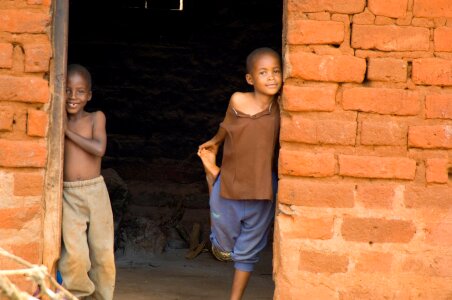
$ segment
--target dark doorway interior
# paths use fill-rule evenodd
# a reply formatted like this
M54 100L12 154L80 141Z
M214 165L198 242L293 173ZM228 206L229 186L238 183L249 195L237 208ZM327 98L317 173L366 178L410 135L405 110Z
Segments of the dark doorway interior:
M93 99L87 106L88 110L102 110L107 116L108 145L102 168L110 169L105 174L120 187L111 192L116 217L118 254L161 253L167 247L178 247L178 243L171 243L175 232L181 235L181 229L189 233L194 222L201 222L205 237L208 233L208 195L201 163L196 154L197 146L215 133L223 117L230 95L236 90L246 90L244 62L247 54L256 47L268 46L281 51L282 0L241 0L225 1L203 0L184 0L184 11L171 10L180 1L156 1L119 0L105 1L71 0L70 5L69 46L69 63L79 63L86 66L93 74ZM115 177L116 172L123 181Z

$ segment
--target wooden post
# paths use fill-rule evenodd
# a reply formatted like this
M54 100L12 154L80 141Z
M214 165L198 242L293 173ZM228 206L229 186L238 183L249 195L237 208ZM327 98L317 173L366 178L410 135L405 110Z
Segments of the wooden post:
M53 0L53 17L52 34L53 58L51 63L50 80L50 88L52 95L50 106L50 125L48 135L48 159L45 179L44 210L43 239L43 263L52 275L56 270L56 263L60 255L61 243L62 192L63 174L64 144L63 119L63 115L65 107L65 88L67 55L68 33L68 24L69 0Z

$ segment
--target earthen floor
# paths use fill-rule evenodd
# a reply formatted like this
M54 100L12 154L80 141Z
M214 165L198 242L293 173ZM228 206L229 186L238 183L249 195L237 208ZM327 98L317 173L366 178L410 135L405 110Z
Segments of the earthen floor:
M119 257L117 261L117 276L115 300L180 300L213 299L217 300L228 299L229 291L233 273L233 263L225 263L214 260L209 253L203 253L192 261L184 258L186 250L169 250L162 254L144 259L140 257L132 260ZM257 264L245 295L244 300L273 300L274 285L272 279L272 256L271 249L267 249L262 253L261 261Z

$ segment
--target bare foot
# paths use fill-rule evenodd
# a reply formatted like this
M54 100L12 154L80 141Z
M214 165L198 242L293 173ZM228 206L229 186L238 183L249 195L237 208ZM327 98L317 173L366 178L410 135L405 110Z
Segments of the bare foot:
M216 155L211 151L206 149L202 149L198 151L198 155L201 159L205 170L206 176L207 181L209 186L209 191L210 191L220 171L220 169L216 164Z

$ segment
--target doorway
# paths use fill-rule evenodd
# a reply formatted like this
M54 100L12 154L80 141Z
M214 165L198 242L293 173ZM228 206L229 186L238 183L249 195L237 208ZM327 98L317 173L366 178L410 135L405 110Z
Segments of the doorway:
M191 260L185 259L184 232L189 235L196 223L201 225L200 240L208 238L209 228L208 192L201 163L196 154L198 145L213 136L223 118L231 94L236 91L245 91L249 89L245 81L245 59L247 54L257 47L267 46L281 52L282 12L282 0L231 0L227 1L193 0L176 1L144 0L100 1L70 0L69 16L68 63L78 63L87 67L93 75L93 100L86 106L89 111L102 110L107 116L108 149L103 160L103 173L109 186L115 215L115 235L116 256L119 260L117 296L126 299L135 291L146 285L143 279L156 274L161 282L167 282L167 286L156 299L178 299L178 295L188 299L210 298L205 288L228 292L232 267L213 260L207 252ZM271 299L271 246L263 255L262 264L252 279L262 286L250 284L246 299ZM149 290L155 290L151 282L147 282ZM212 283L202 284L208 278L213 279ZM187 290L180 286L187 281ZM171 275L184 280L170 279ZM146 295L142 299L153 299Z

